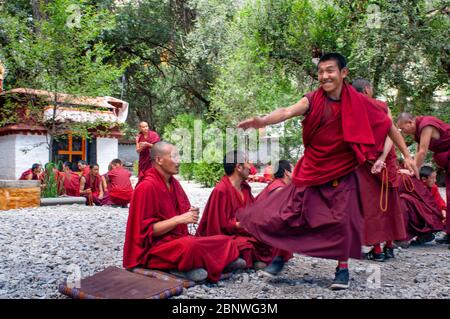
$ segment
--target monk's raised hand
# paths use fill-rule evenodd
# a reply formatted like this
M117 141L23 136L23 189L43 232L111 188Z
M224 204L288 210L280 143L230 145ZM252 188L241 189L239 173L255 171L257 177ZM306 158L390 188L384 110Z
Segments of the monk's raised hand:
M249 128L261 128L265 126L263 119L260 117L252 117L254 118L247 119L239 123L237 127L245 130Z
M386 166L385 162L383 160L379 159L378 159L372 167L371 172L373 174L377 174L381 172L383 168L387 167Z
M410 171L406 169L400 169L397 171L401 174L409 176L413 176L414 174Z

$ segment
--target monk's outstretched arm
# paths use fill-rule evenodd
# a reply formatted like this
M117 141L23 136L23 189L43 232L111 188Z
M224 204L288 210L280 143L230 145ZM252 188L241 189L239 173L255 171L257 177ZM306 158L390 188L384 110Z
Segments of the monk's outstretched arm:
M418 179L419 179L419 172L417 167L414 161L411 156L404 140L402 136L393 123L388 133L388 135L403 155L405 159L405 165L407 169L408 169L415 174Z
M434 128L431 126L426 126L426 127L422 129L420 136L420 143L419 143L417 152L415 158L415 160L417 167L421 167L423 164L425 160L426 155L428 151Z
M260 117L254 117L243 121L238 124L238 127L243 129L254 128L260 128L264 127L268 125L276 124L282 122L291 118L305 114L308 110L309 106L309 102L307 98L303 97L300 101L288 107L283 108L279 108L267 115Z
M198 221L198 210L191 210L181 215L175 216L169 219L155 223L153 226L153 236L157 237L165 234L171 231L177 226L182 224L197 223Z

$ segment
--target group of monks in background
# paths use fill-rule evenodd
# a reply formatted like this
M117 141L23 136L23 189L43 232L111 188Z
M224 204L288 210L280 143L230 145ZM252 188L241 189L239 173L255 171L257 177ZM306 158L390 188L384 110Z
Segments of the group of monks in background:
M42 166L36 163L32 165L31 169L24 172L18 180L41 180L44 187L46 182L46 175L52 174L57 186L58 195L79 197L82 196L86 198L86 204L90 206L96 205L101 206L105 205L127 207L132 198L133 188L130 180L131 174L123 165L121 159L113 159L109 165L108 173L100 176L99 169L99 164L88 165L86 162L81 160L77 163L78 171L73 171L73 163L64 161L61 172L56 167L51 169L42 170Z
M149 156L148 168L142 171L130 205L124 248L123 264L125 268L143 267L167 270L195 281L209 280L214 282L236 269L252 268L259 269L268 276L277 276L294 253L337 260L335 276L330 288L334 290L349 288L348 258L383 261L394 257L394 241L399 245L418 245L434 240L436 232L445 230L447 235L435 241L439 243L450 243L450 225L447 206L437 190L436 173L431 166L423 165L426 153L431 150L435 162L446 173L447 203L450 197L450 125L432 116L413 116L403 112L394 122L386 103L373 98L373 89L369 82L362 79L356 80L350 85L345 81L348 71L346 59L338 53L324 54L318 64L318 78L320 86L316 91L308 93L294 105L278 109L264 117L253 117L238 124L239 128L259 128L282 122L293 117L302 116L304 154L295 166L284 160L273 164L274 179L255 199L247 182L250 175L253 179L256 173L245 154L235 151L227 153L223 161L224 175L212 191L201 217L198 208L192 206L180 183L173 177L179 172L180 158L175 146L147 133L136 139ZM413 136L418 144L416 155L412 157L400 132ZM188 224L198 224L194 235L188 231ZM394 146L403 154L403 163L399 163ZM369 246L370 251L363 255L363 246Z

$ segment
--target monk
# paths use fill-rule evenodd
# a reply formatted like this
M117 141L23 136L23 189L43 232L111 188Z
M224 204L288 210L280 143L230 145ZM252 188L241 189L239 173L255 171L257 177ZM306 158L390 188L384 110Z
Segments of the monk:
M409 245L416 246L435 240L435 233L444 230L444 225L443 223L444 217L438 208L431 193L424 183L413 176L409 178L407 173L403 173L401 177L402 179L399 186L399 190L400 194L406 234L407 235L404 241L399 242L399 245L406 249Z
M292 177L293 166L289 161L285 160L280 160L278 163L278 168L274 176L274 180L269 184L261 191L256 198L256 200L261 200L266 198L270 195L280 190L291 183Z
M237 216L243 225L253 236L275 247L315 257L339 260L331 289L348 289L349 283L348 258L361 258L361 250L364 222L360 196L357 184L356 169L367 160L375 145L383 145L387 134L404 155L407 168L419 175L402 137L385 112L374 105L372 100L358 92L344 81L348 74L345 58L338 53L328 53L321 57L318 63L318 79L321 87L317 90L306 94L300 101L289 107L278 109L263 117L253 117L238 124L240 128L259 128L278 123L297 116L305 116L302 123L303 131L304 154L295 167L292 178L292 183L278 192L276 201L269 197L237 212Z
M236 216L237 209L252 204L254 200L250 187L246 180L249 174L249 164L244 154L238 151L231 151L224 156L223 163L225 174L222 178L216 185L211 194L207 202L200 221L197 231L198 236L226 235L231 237L238 245L241 256L246 262L248 268L264 269L274 256L274 249L256 239L243 228Z
M201 281L207 279L213 282L218 281L222 272L227 270L238 260L241 268L243 260L238 259L239 252L236 244L229 237L221 235L201 238L189 235L187 224L197 223L199 216L198 208L191 207L189 200L180 184L173 176L179 173L179 156L176 148L171 144L164 142L154 144L151 151L152 167L144 172L144 176L138 183L134 192L129 211L124 248L123 266L128 269L136 267L141 267L181 271L186 278L195 281Z
M387 136L382 145L374 145L373 149L369 154L367 161L356 170L358 179L358 185L361 196L365 222L364 233L364 245L374 247L364 256L368 259L383 262L387 259L395 257L393 242L395 240L401 240L406 237L405 228L398 189L398 179L397 175L398 167L397 157L394 149L392 140ZM386 113L392 121L392 118L390 110L385 102L373 99L374 91L370 82L365 79L357 78L351 83L355 90L363 94L372 100L374 106L379 108ZM386 242L383 249L381 246L382 242Z
M276 201L276 193L285 187L291 184L292 178L293 166L289 161L285 160L280 160L277 166L277 170L274 174L274 180L264 188L264 190L256 197L256 201L264 199L271 195ZM280 249L275 249L274 253L275 257L271 262L266 268L262 270L262 273L270 277L273 277L279 274L283 269L286 262L293 257L293 253Z
M87 163L87 162L83 160L79 160L77 164L78 168L81 173L82 176L84 176L88 175L90 171L90 167Z
M19 179L20 180L41 180L42 182L42 165L37 163L34 163L31 168L22 173Z
M99 173L99 168L98 164L90 165L90 170L88 174L81 176L80 183L80 195L86 197L87 199L86 205L93 206L94 204L98 206L102 206L104 202L107 198L105 198L105 191L103 188L101 176Z
M436 184L436 178L437 174L431 166L429 166L425 165L421 167L420 172L420 176L421 180L431 193L433 197L438 209L442 214L442 215L445 219L446 216L446 209L447 205L443 198L440 195L438 186Z
M415 160L418 167L422 166L426 155L429 150L433 152L433 159L438 166L444 169L446 176L445 178L447 203L450 201L450 125L435 117L431 116L419 116L415 117L408 113L401 113L397 119L397 125L405 135L413 136L418 145ZM450 218L446 218L446 235L442 238L435 240L438 243L450 244ZM450 209L450 205L447 205L446 212L446 216L449 216Z
M63 195L70 196L76 196L76 197L80 196L80 176L76 173L72 171L71 166L72 168L72 163L67 161L63 163L62 184L63 185L62 189Z
M249 182L253 182L257 181L257 172L258 174L256 167L255 167L253 162L249 161L250 168L249 169L249 173L248 180Z
M119 159L115 159L110 162L111 169L107 174L108 200L107 205L116 205L124 207L127 207L131 200L133 189L130 179L131 173L123 167L123 162Z
M145 171L150 168L152 163L150 159L150 152L151 148L156 142L160 141L159 135L155 132L150 130L147 122L143 121L139 123L139 129L140 133L136 136L136 150L139 155L138 177L142 178Z

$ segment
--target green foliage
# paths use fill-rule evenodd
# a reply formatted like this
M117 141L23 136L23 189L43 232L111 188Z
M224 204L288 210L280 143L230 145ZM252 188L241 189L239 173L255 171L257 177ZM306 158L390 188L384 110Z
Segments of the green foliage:
M224 174L223 168L222 164L216 163L208 163L204 161L196 163L193 170L194 180L200 184L205 187L214 187L217 182L221 179Z
M43 189L41 193L41 197L46 198L53 198L58 197L58 183L56 177L55 179L55 174L54 169L58 169L58 166L62 166L61 162L57 164L50 162L45 165L44 183L45 187Z

